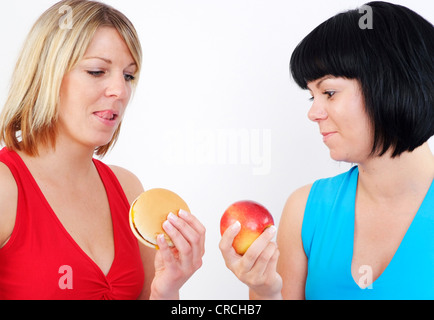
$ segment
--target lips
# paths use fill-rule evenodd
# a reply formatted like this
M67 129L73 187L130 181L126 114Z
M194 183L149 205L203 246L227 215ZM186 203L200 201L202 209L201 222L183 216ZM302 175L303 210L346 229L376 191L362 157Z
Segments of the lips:
M337 133L335 132L321 132L321 134L325 137L332 134Z
M120 117L119 112L114 110L103 110L94 112L93 115L98 122L99 122L105 126L111 128L113 128L117 126L119 122L118 118Z
M100 118L105 120L112 121L116 120L117 116L118 118L118 114L116 111L110 110L102 110L104 111L100 111L94 112L95 115Z
M325 142L332 136L337 132L335 131L331 132L321 132L321 134L323 137L323 141Z

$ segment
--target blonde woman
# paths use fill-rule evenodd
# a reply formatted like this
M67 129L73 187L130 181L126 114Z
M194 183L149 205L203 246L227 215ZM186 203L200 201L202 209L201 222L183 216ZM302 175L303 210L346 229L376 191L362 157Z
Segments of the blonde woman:
M177 250L170 250L163 238L158 240L160 251L142 247L129 231L128 212L130 204L143 190L141 183L133 174L122 168L107 165L93 158L94 154L102 156L113 146L118 136L124 113L140 73L142 52L138 37L132 24L122 13L102 3L82 0L69 0L59 2L46 11L35 24L30 33L19 58L13 75L10 92L0 118L0 141L6 145L0 152L0 299L178 299L181 287L201 265L204 252L205 229L194 216L186 212L165 222L164 227L175 243ZM62 24L63 13L66 8L71 15L70 25Z

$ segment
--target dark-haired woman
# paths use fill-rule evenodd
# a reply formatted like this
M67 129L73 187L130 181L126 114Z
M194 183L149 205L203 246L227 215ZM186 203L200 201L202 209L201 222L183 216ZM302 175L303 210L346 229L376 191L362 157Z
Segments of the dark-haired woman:
M237 255L230 246L239 229L239 224L235 224L223 235L220 246L227 265L239 279L249 286L252 299L434 299L434 158L427 141L434 133L434 30L433 25L408 8L383 2L367 3L372 9L373 29L361 29L358 24L362 15L357 9L336 15L313 30L296 48L291 59L292 75L299 86L310 91L313 103L307 117L318 124L320 133L333 159L358 164L347 172L331 178L319 180L294 192L288 199L281 218L277 238L278 247L272 241L274 230L267 230L242 257Z

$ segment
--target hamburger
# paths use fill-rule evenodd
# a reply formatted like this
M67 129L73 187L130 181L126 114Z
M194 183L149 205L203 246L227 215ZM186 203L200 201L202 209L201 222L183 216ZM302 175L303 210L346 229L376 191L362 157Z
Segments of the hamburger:
M168 235L164 232L162 225L167 219L167 217L171 212L177 215L180 209L190 212L188 206L182 198L175 193L169 190L161 188L155 188L144 192L134 201L130 208L129 217L130 226L133 233L141 243L152 248L158 249L156 237L160 234L163 234L167 243L170 247L174 246L172 241Z

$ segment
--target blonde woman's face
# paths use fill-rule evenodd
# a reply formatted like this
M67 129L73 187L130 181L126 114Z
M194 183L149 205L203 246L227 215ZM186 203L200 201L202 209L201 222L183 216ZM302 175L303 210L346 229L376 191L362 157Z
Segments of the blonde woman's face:
M93 149L106 144L110 142L114 133L121 122L132 92L132 81L137 70L134 60L127 46L115 28L108 27L101 27L96 32L82 60L69 72L64 77L60 92L58 138L65 138L58 140L68 143L78 143Z

